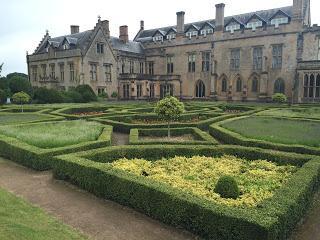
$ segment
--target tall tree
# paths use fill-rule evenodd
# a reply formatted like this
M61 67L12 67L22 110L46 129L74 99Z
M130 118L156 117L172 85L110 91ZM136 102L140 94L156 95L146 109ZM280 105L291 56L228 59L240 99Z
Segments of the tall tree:
M0 76L1 78L1 74L3 66L4 63L3 63L1 64L0 65Z

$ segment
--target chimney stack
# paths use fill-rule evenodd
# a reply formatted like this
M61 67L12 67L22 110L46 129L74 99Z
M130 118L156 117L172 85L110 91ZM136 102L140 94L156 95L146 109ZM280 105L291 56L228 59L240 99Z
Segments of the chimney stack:
M185 12L182 11L180 12L175 13L177 14L177 33L180 35L184 35L184 20Z
M128 26L124 25L125 26L120 26L120 37L119 35L120 40L124 42L125 43L127 43L129 41L128 30Z
M304 1L302 0L293 0L293 19L301 20L303 16Z
M74 34L79 33L79 26L77 25L72 25L70 26L71 32L71 34Z
M105 34L108 38L110 37L109 22L108 20L102 20L104 21L100 21L100 23Z
M140 30L144 30L144 21L142 19L140 22Z
M216 22L215 27L215 31L223 31L224 29L224 13L225 5L224 3L220 3L215 6L216 8L216 16L215 20Z

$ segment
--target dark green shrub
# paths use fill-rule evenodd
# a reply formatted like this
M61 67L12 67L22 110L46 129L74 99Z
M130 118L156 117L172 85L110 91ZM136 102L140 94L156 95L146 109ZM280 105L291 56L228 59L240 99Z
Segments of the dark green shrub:
M60 91L53 89L49 89L42 87L40 88L35 89L34 96L34 100L35 100L39 103L60 103L64 102L64 98L62 93Z
M83 99L83 102L88 102L97 101L97 97L92 89L89 85L80 85L75 88L75 91L81 94Z
M285 95L281 93L277 93L273 95L272 98L273 102L278 103L283 103L287 102L287 98L286 95Z
M72 90L71 91L63 92L64 100L64 102L77 103L82 103L84 101L82 96L79 92Z
M7 95L5 91L1 89L0 90L0 104L4 104L6 101Z
M108 94L109 93L103 92L98 95L101 99L102 98L107 99L109 97Z
M117 92L113 92L111 95L112 98L117 98L118 97L118 93Z
M218 181L215 187L214 191L219 194L220 194L221 197L225 198L229 198L236 199L239 197L240 193L238 185L235 179L231 176L222 176Z

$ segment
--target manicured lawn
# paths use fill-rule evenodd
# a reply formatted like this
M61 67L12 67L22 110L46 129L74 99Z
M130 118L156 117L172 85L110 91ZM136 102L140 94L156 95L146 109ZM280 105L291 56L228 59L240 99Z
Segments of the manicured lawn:
M37 121L46 120L50 118L50 117L51 116L42 114L26 113L1 113L0 116L0 124L15 124L27 122Z
M195 156L190 158L186 157L177 157L170 159L164 159L152 162L142 159L122 159L106 164L111 164L113 168L129 172L135 175L147 178L151 180L170 185L170 186L216 203L232 206L243 207L254 207L264 200L273 196L274 192L284 184L297 169L297 167L291 166L279 166L273 163L264 160L250 161L226 155L221 157L205 157ZM242 195L236 200L223 198L218 194L213 191L219 178L224 175L229 175L234 177L238 184Z
M7 136L16 138L31 145L36 146L42 148L49 148L62 147L76 144L89 141L95 141L99 137L102 132L104 126L98 123L79 120L80 121L68 121L58 122L38 123L35 124L7 126L0 127L0 133Z
M225 123L222 126L232 131L240 134L246 137L261 140L277 143L290 144L296 144L309 146L314 147L320 147L320 122L314 121L301 121L297 120L281 119L265 117L249 117Z
M257 115L271 116L286 117L292 118L290 117L299 118L309 118L320 119L320 108L315 108L309 107L307 108L301 108L281 109L273 109L261 112Z
M69 227L59 222L46 214L40 209L30 205L21 199L10 194L0 188L0 239L7 240L71 240L78 240L87 239Z

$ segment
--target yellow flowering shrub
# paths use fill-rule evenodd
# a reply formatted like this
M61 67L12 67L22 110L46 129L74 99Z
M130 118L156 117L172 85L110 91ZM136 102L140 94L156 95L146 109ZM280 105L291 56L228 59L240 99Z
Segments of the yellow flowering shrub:
M264 160L250 161L233 156L225 155L221 157L205 157L201 156L187 157L176 157L169 159L164 159L152 162L142 159L121 159L111 163L112 167L116 169L126 171L130 173L155 180L169 185L174 188L181 190L217 203L231 206L244 207L254 207L262 201L273 196L274 192L284 184L297 169L295 166L278 166L277 164ZM229 175L234 177L238 184L241 194L238 199L225 199L213 191L219 178L224 175ZM146 174L147 172L147 176L142 176Z

